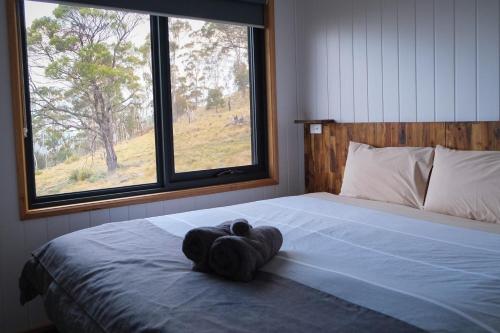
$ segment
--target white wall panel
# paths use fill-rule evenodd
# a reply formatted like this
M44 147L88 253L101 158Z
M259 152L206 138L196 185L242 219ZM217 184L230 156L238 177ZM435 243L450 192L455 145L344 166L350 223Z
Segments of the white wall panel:
M45 243L47 239L47 219L37 219L33 220L27 221L24 224L24 243L25 257L28 258L31 256L31 252L37 249ZM28 322L31 326L48 321L44 310L43 309L43 302L41 298L39 298L27 304L28 310Z
M328 62L327 43L325 43L327 34L326 25L326 17L323 9L325 5L329 0L311 0L310 3L313 9L313 17L315 18L313 26L313 33L315 37L313 41L315 49L314 79L315 89L315 102L316 100L315 111L316 119L327 119L328 117L329 104L328 93L328 73L326 69L328 68Z
M49 217L47 220L47 233L48 239L53 239L70 232L69 219L69 215L65 215L61 216Z
M455 43L454 30L454 4L453 0L435 0L435 105L436 121L455 121L455 52L454 47Z
M306 0L296 0L299 10L295 20L304 28L298 32L297 53L298 82L302 84L298 90L299 108L306 110L314 107L316 114L305 112L305 116L313 120L315 115L323 115L321 100L325 92L315 90L315 86L307 86L309 82L318 82L314 77L304 76L303 70L311 66L308 59L316 59L324 50L316 44L321 40L327 45L328 65L326 69L328 86L329 118L342 122L419 121L459 121L496 120L500 119L499 100L499 0L336 0L319 2L323 7L319 9ZM327 18L327 28L326 39L322 33L311 37L318 20L317 11ZM315 45L312 49L307 43L313 40Z
M71 214L69 217L69 226L70 232L71 232L79 230L90 227L90 212L80 212L82 213Z
M416 81L417 113L417 121L435 121L435 99L434 60L434 47L435 43L434 32L434 0L418 0L416 3Z
M127 220L129 217L129 209L126 205L122 207L115 207L110 209L109 212L109 218L110 222L119 222Z
M341 95L340 99L341 105L340 120L344 122L350 122L354 121L354 79L353 56L353 16L352 18L353 4L351 1L340 1L338 8L338 20L340 24L340 85L341 83L340 91Z
M25 330L29 327L29 316L26 308L22 308L19 304L19 299L20 295L18 287L18 277L22 269L24 260L28 258L24 246L24 226L19 222L18 224L13 224L0 228L0 262L3 266L1 272L0 280L2 291L2 309L4 312L4 326L0 328L0 332L15 332Z
M415 0L398 0L398 26L399 72L399 85L400 107L400 121L404 121L413 122L417 120L416 105L416 88L415 39L416 35L415 24Z
M382 51L382 21L381 16L382 4L382 0L367 0L366 3L367 7L366 11L367 23L367 67L368 99L368 107L369 113L368 115L369 121L378 122L382 122L384 119L383 90Z
M288 119L278 123L279 128L278 131L280 146L280 160L286 160L290 161L287 163L279 163L280 175L300 174L300 166L303 165L303 151L298 150L299 142L303 141L302 137L301 126L294 126L290 123L295 119L304 118L298 113L296 92L297 88L296 53L296 47L295 6L295 0L293 0L287 3L279 2L277 4L275 19L276 35L280 37L276 39L276 47L277 59L285 59L288 61L280 61L276 63L277 68L276 72L278 85L277 90L278 109L287 110L287 115ZM300 186L300 183L289 177L283 179L277 195L293 194L304 193ZM230 192L227 199L232 198L237 199L237 202L247 201L253 191L247 190L241 192L241 196L234 196ZM297 156L296 160L288 160L290 156ZM328 118L327 109L324 117ZM326 57L326 47L325 49L325 59Z
M354 75L354 117L356 122L368 122L368 92L367 69L367 24L365 0L355 0L353 3L353 53Z
M146 204L146 217L151 217L163 215L163 204L160 200L159 202L154 202Z
M499 35L500 31L499 22L499 0L477 0L477 120L496 120L500 118L499 80L499 61L500 57L499 50Z
M455 121L461 121L468 120L471 114L476 115L476 89L477 85L476 76L476 15L476 0L455 0Z
M326 1L325 9L323 13L326 17L325 19L326 23L326 37L328 61L327 76L328 74L328 87L329 109L329 118L334 119L340 119L341 102L340 65L340 31L339 14L336 10L338 5L336 0L332 0L330 1Z
M91 226L96 226L104 224L110 222L110 210L108 209L100 209L102 210L98 210L90 212L90 222Z
M141 219L146 217L147 215L146 208L146 204L140 204L138 205L134 205L128 206L128 211L129 209L128 215L128 219L132 219L130 220L137 219Z
M384 121L391 122L396 122L400 120L399 109L399 64L398 53L399 49L398 34L398 4L397 0L383 0L382 5L382 48L383 70L383 92L384 114Z
M314 6L310 7L307 1L297 1L297 12L301 14L296 16L296 24L297 28L296 33L297 43L301 47L297 54L300 65L297 69L301 78L297 81L299 94L298 102L299 108L304 113L305 117L312 119L317 119L316 109L317 111L316 89L315 70L316 54L315 56L316 49L312 35L314 34L314 24L316 24L313 10Z

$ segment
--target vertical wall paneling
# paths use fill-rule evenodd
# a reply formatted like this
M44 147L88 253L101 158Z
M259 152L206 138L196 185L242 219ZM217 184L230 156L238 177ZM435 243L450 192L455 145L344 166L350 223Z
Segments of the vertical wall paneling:
M295 50L295 60L297 65L297 74L300 79L296 81L296 99L298 108L303 112L305 118L309 118L313 115L310 111L310 107L306 107L307 103L306 104L305 98L306 92L303 90L306 84L304 83L306 71L304 67L306 62L305 58L307 51L303 49L305 46L305 39L306 33L303 29L307 26L303 15L296 14L301 12L305 8L304 1L299 0L295 0L293 3L295 7L295 13L294 17L295 25L295 38L297 46Z
M179 199L164 201L163 204L163 213L166 214L171 214L184 212L194 210L194 198L190 198L186 199Z
M18 205L16 193L16 170L14 150L14 135L12 125L11 105L9 93L9 80L5 79L0 82L0 127L1 138L0 143L0 181L1 185L0 198L0 210L1 214L0 223L0 310L4 313L0 314L0 332L14 332L27 329L29 325L29 319L27 309L18 306L19 295L18 286L18 275L26 258L25 239L25 227L18 221ZM5 8L5 0L0 2L0 71L6 75L9 71L9 65Z
M69 232L70 232L69 220L69 216L68 215L65 215L61 216L57 216L51 217L47 219L47 233L48 239L53 239Z
M281 122L277 124L278 128L278 142L282 142L282 148L278 152L280 160L288 156L289 150L289 141L288 143L289 130L290 130L286 123ZM291 71L289 71L285 74L281 71L277 71L280 75L280 77L277 77L277 82L283 82L282 84L278 84L276 88L276 94L280 96L284 93L283 89L291 90L293 91L295 87L293 86L294 82L290 79ZM286 108L291 112L295 111L292 105L296 99L292 99L289 101L282 100L280 106ZM280 188L285 193L287 193L289 186L289 181L287 177L281 181ZM278 169L280 175L288 174L288 170L290 165L279 164L279 171ZM287 41L281 40L276 40L277 45L279 45ZM274 20L280 20L279 14L277 14ZM281 63L276 63L276 66L281 66ZM284 79L288 80L286 82L282 81ZM225 198L231 198L230 196ZM278 47L276 53L279 49Z
M276 51L278 59L288 59L288 61L281 61L276 63L277 69L277 99L279 103L278 107L289 111L287 116L293 119L298 119L297 108L297 100L295 96L290 97L290 92L294 93L296 89L297 74L296 69L296 43L294 19L295 13L295 0L290 3L286 3L280 1L276 3L275 17L276 41ZM282 121L278 123L278 139L281 145L279 152L280 156L280 160L288 160L288 156L292 156L298 151L299 137L298 128L292 126L286 121ZM299 183L287 176L282 178L279 187L279 195L284 195L290 193L299 193ZM299 171L299 161L292 161L289 163L280 163L279 168L279 174L284 175L297 174ZM234 198L232 194L226 198Z
M295 114L297 119L302 119L306 118L306 113L300 102L301 98L301 94L299 88L299 83L301 80L301 67L302 69L300 54L300 41L298 37L300 28L297 23L298 23L297 17L299 16L298 5L299 0L293 0L288 3L293 5L293 22L290 23L294 26L292 30L294 34L295 48L294 69L296 73L295 90L296 110ZM299 193L305 193L305 177L304 148L303 132L301 126L297 126L296 130L298 141L298 152L299 156L297 156L296 161L298 164L298 173L301 177L298 187Z
M382 56L382 32L381 9L382 0L369 0L366 2L367 38L367 79L368 99L369 121L380 122L384 120L383 109L383 89Z
M329 103L328 94L328 74L326 69L328 68L328 59L326 37L326 20L327 18L323 10L324 6L329 0L311 0L311 5L313 6L314 28L314 45L316 49L315 53L316 57L315 68L315 77L316 107L315 114L317 119L324 119L328 118Z
M100 209L102 210L98 210L90 212L90 222L91 226L96 226L104 224L110 222L110 210L108 209Z
M366 7L366 0L355 0L353 3L353 52L354 78L354 117L356 122L367 122L369 118L368 113L368 108L367 63L367 30Z
M90 213L88 212L80 212L82 213L78 213L69 215L69 226L70 232L76 231L79 230L90 227Z
M146 204L140 204L136 205L128 206L128 218L132 220L137 219L141 219L146 217Z
M499 61L500 57L499 50L499 35L500 31L499 22L499 0L477 0L477 120L497 120L500 116L499 79L500 81L499 68Z
M382 15L382 40L383 74L383 93L384 115L384 121L390 122L399 121L399 69L398 50L399 46L398 39L398 4L397 0L383 0Z
M0 0L0 72L4 75L4 79L0 83L0 123L0 210L1 214L0 223L0 311L4 312L0 316L0 332L19 331L28 324L27 310L17 306L19 297L17 277L22 266L22 261L27 258L28 254L32 249L27 249L27 244L36 244L42 238L47 235L47 231L44 219L40 220L41 226L32 232L29 227L19 223L19 218L16 169L14 153L14 134L11 110L10 91L9 87L10 83L8 78L9 68L8 46L5 9L5 2ZM22 325L15 327L19 320L23 320Z
M128 207L124 206L125 207L115 207L110 209L109 212L110 218L110 222L119 222L123 221L128 220L129 216L129 211Z
M326 16L327 47L328 61L327 75L328 73L328 87L329 109L329 118L334 119L341 119L341 92L340 71L341 73L340 64L340 33L339 14L336 9L339 1L333 0L326 2L326 7L324 13Z
M352 14L353 10L353 3L350 1L340 1L338 11L339 15L338 20L340 23L340 63L341 105L340 120L344 122L352 122L355 120L354 109L354 99L353 56L353 18Z
M406 121L411 122L496 120L500 118L499 27L499 0L320 0L320 9L315 5L314 10L327 18L327 31L326 36L328 97L329 103L328 118L343 122L375 122ZM315 79L301 73L310 66L307 59L315 59L324 52L317 44L317 40L323 40L323 35L311 36L319 19L306 8L312 4L307 0L295 0L300 11L296 19L304 28L298 32L303 40L314 40L314 48L308 47L307 43L297 43L297 67L300 81L306 86L310 80L316 84L324 81L323 75ZM305 113L305 119L323 119L324 91L318 91L312 86L298 89L298 98L305 103L298 105L302 109L318 108L315 118ZM316 60L316 64L323 65L324 61ZM302 9L309 13L302 16ZM309 96L309 89L315 93Z
M300 48L304 50L303 52L299 52L299 59L300 65L298 69L300 74L300 79L298 82L300 94L299 97L299 106L303 111L306 117L316 119L316 115L315 113L317 102L315 98L316 96L316 89L315 91L316 81L314 76L315 68L315 57L314 52L316 49L314 46L314 42L315 38L311 38L313 31L314 25L310 23L314 22L312 10L315 6L310 6L310 2L301 1L297 1L297 11L301 14L296 16L297 18L297 37Z
M284 88L278 84L278 90L280 93L277 98L278 101L289 101L290 107L286 115L290 125L292 120L297 119L304 119L303 111L298 108L298 99L296 92L298 78L297 63L297 41L296 36L297 28L295 23L296 11L296 0L287 2L277 1L280 10L277 16L282 17L279 13L283 13L284 19L278 24L276 24L276 36L281 40L288 40L288 44L280 45L277 49L277 59L290 59L286 66L281 67L286 61L278 61L277 73L294 73L287 82L291 85ZM298 178L301 180L295 179L295 175L304 175L304 157L303 134L302 130L300 126L291 126L287 123L287 129L288 133L287 140L287 149L288 153L287 157L289 167L288 170L288 193L292 195L296 195L304 193L305 189L305 183L304 176ZM282 26L288 27L281 31ZM296 96L290 96L291 93ZM284 8L288 9L286 12Z
M24 242L25 258L29 258L32 252L44 244L48 240L47 229L47 219L37 219L35 220L27 221L24 225ZM28 310L28 321L31 327L42 322L47 322L47 318L44 310L43 309L43 300L39 298L27 304Z
M455 121L455 87L454 83L455 79L455 68L454 43L455 39L454 34L454 4L453 0L435 0L434 4L435 6L435 115L436 121Z
M29 327L29 316L26 308L22 308L18 305L19 301L18 276L23 266L23 262L27 259L26 252L24 245L24 227L20 224L15 225L11 224L0 229L0 264L3 266L1 272L0 280L2 291L2 309L4 312L4 327L0 327L0 331L5 332L13 332L25 330Z
M163 215L163 203L161 202L154 202L146 204L146 217L150 217L159 216Z
M416 0L398 0L398 28L399 62L399 73L400 121L408 121L406 122L416 121L417 117L416 106L416 81L415 44L416 40L415 19L415 12Z
M477 106L476 93L477 86L476 81L476 70L477 66L476 61L476 0L455 0L455 95L455 121L464 121L468 119L471 113L476 115L476 104Z
M416 0L416 35L416 75L417 121L425 121L430 122L435 120L435 98L434 93L435 89L434 82L434 42L434 0Z

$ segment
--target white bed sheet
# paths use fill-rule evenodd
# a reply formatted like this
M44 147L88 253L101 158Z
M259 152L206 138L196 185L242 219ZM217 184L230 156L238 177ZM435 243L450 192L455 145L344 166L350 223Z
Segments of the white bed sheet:
M272 225L278 227L284 235L284 244L278 256L263 269L355 303L392 316L429 331L442 332L500 332L500 237L497 226L410 210L392 205L380 205L364 200L351 200L324 193L306 195L280 198L238 205L164 216L148 219L154 224L171 233L182 237L190 228L217 224L223 221L240 217L247 218L253 226Z
M376 201L354 198L344 196L334 195L330 193L321 192L304 195L317 198L355 206L365 208L372 209L421 220L454 226L470 229L483 231L500 234L500 224L477 221L459 217L441 214L401 205Z

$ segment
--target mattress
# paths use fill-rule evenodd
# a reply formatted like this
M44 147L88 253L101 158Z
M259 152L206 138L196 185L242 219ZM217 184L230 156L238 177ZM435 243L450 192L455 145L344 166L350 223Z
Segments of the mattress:
M127 254L125 258L132 257L133 261L122 259L115 261L134 269L133 262L142 262L144 270L156 267L177 248L170 243L171 250L160 249L155 253L152 240L160 233L179 242L188 230L195 227L214 225L230 219L245 218L253 225L271 225L280 229L284 237L284 244L279 254L262 269L263 273L297 284L284 291L295 290L299 295L302 286L335 298L350 305L342 308L356 308L355 316L372 311L366 318L376 318L380 324L380 314L410 325L406 327L389 320L394 331L418 329L434 332L500 332L500 226L423 212L409 208L341 197L323 193L305 195L279 198L237 205L150 218L139 222L148 227L139 228L136 223L119 236L129 222L83 230L57 239L35 252L35 258L42 259L44 252L52 252L50 256L45 256L44 267L53 280L45 297L49 310L59 318L61 327L70 327L71 318L95 325L97 316L114 317L104 310L93 316L81 311L83 304L77 296L93 297L88 285L78 278L93 275L85 272L85 266L98 271L100 278L107 277L102 272L111 268L96 269L94 265L97 256L91 246L98 246L119 256L135 245L143 254ZM187 273L186 266L179 256L167 259L179 267L176 277ZM268 308L270 312L287 313L289 305L286 301L277 307ZM62 308L71 309L72 316L66 318ZM156 261L145 262L140 258L156 256ZM126 292L113 285L118 294L122 295ZM320 327L311 318L310 327ZM30 280L36 280L35 274L27 274ZM300 301L294 309L300 315ZM103 300L109 292L98 294ZM241 311L257 311L257 307ZM156 239L156 243L161 244L164 240ZM111 303L103 309L116 305ZM234 306L243 306L235 301ZM287 284L279 283L284 289Z
M346 198L324 193L306 195L273 199L244 204L159 217L148 219L154 224L170 233L182 236L192 227L213 225L217 222L240 217L245 218L253 225L270 225L280 228L284 237L284 243L279 255L262 270L286 277L354 303L399 319L428 331L467 332L500 332L500 238L498 225L494 225L424 212L400 206Z

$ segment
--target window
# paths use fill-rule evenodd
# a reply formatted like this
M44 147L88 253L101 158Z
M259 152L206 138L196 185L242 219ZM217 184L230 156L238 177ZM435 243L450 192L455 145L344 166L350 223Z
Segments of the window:
M118 11L69 6L33 1L24 1L26 35L28 99L29 111L26 116L29 121L28 138L32 143L30 154L34 176L34 199L57 195L112 188L157 183L154 104L152 85L151 48L149 16Z
M195 20L172 18L169 22L170 59L174 138L174 160L175 172L183 172L234 167L253 164L251 128L252 121L248 48L248 29L243 26L232 25Z
M27 193L27 209L34 209L159 193L269 178L268 124L265 30L259 27L207 18L184 18L143 14L144 10L101 7L92 1L53 3L36 0L16 1L22 63L24 147L24 165Z

